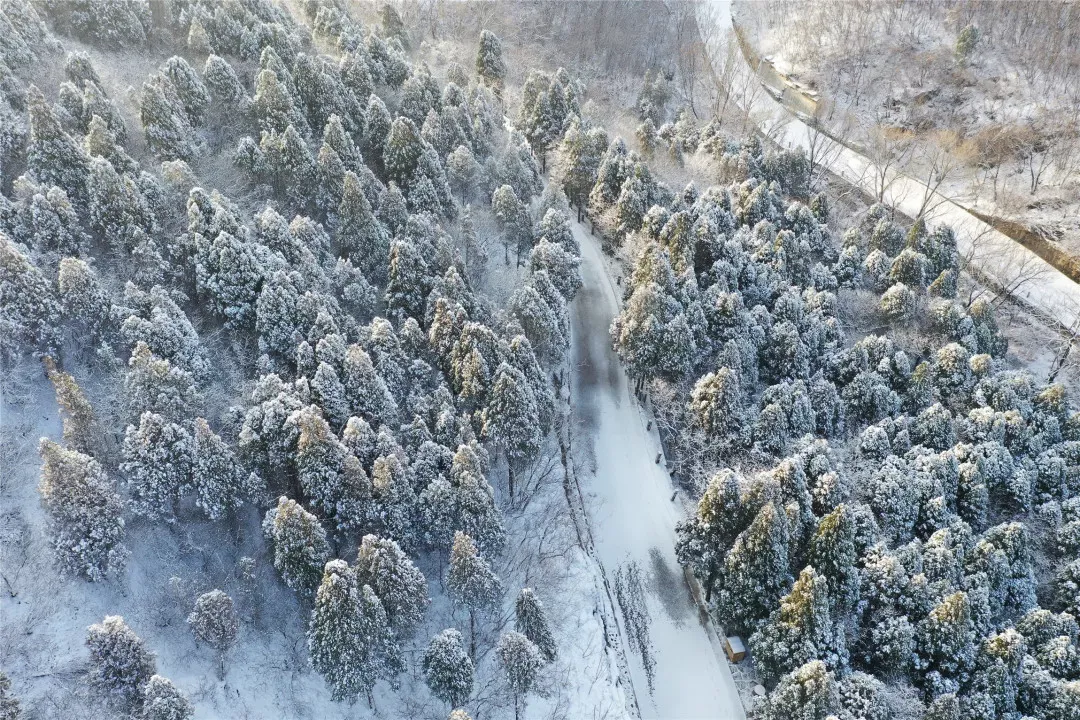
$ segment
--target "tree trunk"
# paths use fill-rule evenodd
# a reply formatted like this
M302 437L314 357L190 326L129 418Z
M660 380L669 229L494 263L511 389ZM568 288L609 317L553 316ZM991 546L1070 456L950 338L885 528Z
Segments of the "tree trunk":
M717 572L714 568L709 574L707 580L705 592L705 601L707 605L710 602L714 583Z
M222 650L219 653L219 666L218 671L219 680L224 680L225 676L225 654Z
M514 497L514 485L515 475L513 465L511 460L508 456L507 460L508 464L508 487L511 504L513 503Z
M470 657L475 663L476 657L476 646L475 623L475 611L472 609L469 610L470 634Z
M375 709L373 697L373 693L371 688L366 689L366 695L369 707L369 709L373 710Z
M514 695L514 704L515 720L520 720L519 697L516 692Z

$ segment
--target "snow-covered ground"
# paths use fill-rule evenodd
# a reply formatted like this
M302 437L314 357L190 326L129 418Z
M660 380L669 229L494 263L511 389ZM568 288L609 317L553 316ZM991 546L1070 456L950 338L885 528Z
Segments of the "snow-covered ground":
M928 204L931 209L926 215L928 224L949 224L956 233L960 254L980 273L1002 287L1011 288L1019 284L1017 295L1019 299L1068 328L1080 323L1080 286L1038 256L967 212L949 198L933 192ZM809 148L816 131L790 112L769 91L757 94L750 114L759 127L770 132L777 141L789 148L798 147ZM830 171L873 195L878 167L868 158L847 147L840 147L826 154L822 162ZM924 183L889 169L884 201L901 212L913 217L918 215L928 189ZM731 2L727 0L702 5L701 21L720 23L722 34L731 31ZM749 73L751 69L744 64L739 71Z
M743 719L745 715L733 677L714 628L694 602L674 553L675 525L682 518L681 506L673 501L673 487L663 465L655 463L661 448L655 429L648 430L646 416L610 343L608 329L619 308L618 291L596 238L592 237L581 224L572 224L581 248L583 286L573 308L572 389L574 420L573 458L587 499L597 556L612 584L619 568L632 560L641 568L645 586L646 603L651 619L649 631L655 668L654 691L650 694L641 656L625 648L634 690L642 718ZM628 642L625 618L621 621L623 642Z

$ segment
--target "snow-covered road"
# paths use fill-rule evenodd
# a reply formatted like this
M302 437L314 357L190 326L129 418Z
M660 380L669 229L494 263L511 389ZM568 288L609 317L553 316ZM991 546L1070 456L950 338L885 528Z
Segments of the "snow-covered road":
M630 383L611 345L608 329L619 307L618 295L598 242L580 224L574 223L574 233L581 245L583 286L573 306L572 395L574 422L574 458L578 477L588 500L595 550L609 581L613 583L618 568L629 561L637 562L645 581L655 673L654 691L651 696L640 656L627 649L626 654L637 700L643 718L740 720L745 717L732 674L712 626L702 621L674 553L675 526L681 515L679 504L671 501L673 490L668 474L655 460L661 448L655 430L647 431L644 413L633 396Z
M916 217L924 203L932 209L926 213L927 224L949 224L955 231L960 252L971 268L1048 317L1056 320L1066 327L1074 327L1080 320L1080 286L1034 253L969 213L950 199L934 191L926 201L928 190L925 183L889 169L885 175L887 188L883 200L910 217ZM785 147L809 149L816 132L767 91L755 93L750 114L759 127L772 134ZM844 145L826 151L823 163L830 171L874 196L878 166L868 158ZM734 43L730 0L715 0L699 4L699 23L716 23L722 36ZM719 67L723 61L721 43L711 43L710 51L715 53L714 62ZM753 72L745 62L739 69L743 73Z

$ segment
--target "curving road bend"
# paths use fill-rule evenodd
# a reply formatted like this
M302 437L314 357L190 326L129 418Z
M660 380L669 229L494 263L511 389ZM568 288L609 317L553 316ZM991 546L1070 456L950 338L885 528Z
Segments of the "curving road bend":
M668 474L654 459L661 450L656 431L648 431L643 409L632 395L631 385L608 336L610 324L619 310L619 294L597 240L579 224L573 223L574 234L581 246L583 286L572 309L572 401L575 468L585 493L596 554L610 584L619 568L631 560L639 566L644 581L645 599L651 621L649 629L656 674L651 694L640 656L626 646L624 651L642 717L669 720L744 720L745 715L733 677L712 624L702 619L674 553L676 523L682 518L681 506L672 501L673 490ZM626 619L619 612L623 643L627 643Z
M1080 327L1080 286L1033 252L969 213L951 199L937 192L933 192L921 181L890 170L886 175L888 186L883 200L911 218L917 216L926 193L930 192L929 211L925 215L928 224L949 224L955 232L961 257L966 258L971 268L1043 315L1067 328ZM757 93L749 113L754 122L786 147L808 149L816 132L772 95L766 85L766 92ZM853 185L875 195L875 177L879 169L872 160L844 145L829 153L823 163L829 170ZM698 5L698 22L718 24L721 37L733 43L732 0L713 0ZM722 44L710 43L709 50L717 67L722 63ZM754 71L744 62L738 71L747 74Z

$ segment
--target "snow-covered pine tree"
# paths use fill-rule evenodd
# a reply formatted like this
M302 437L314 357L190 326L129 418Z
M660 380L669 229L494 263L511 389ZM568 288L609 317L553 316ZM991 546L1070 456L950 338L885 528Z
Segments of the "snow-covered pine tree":
M131 630L120 616L106 616L102 622L88 627L86 642L90 657L89 684L98 693L116 707L137 713L141 710L144 698L144 687L155 673L156 663L154 656L146 647L144 641Z
M30 133L27 151L27 166L33 178L45 186L60 186L77 206L86 199L86 180L88 173L87 158L77 143L66 133L39 89L31 84L27 90L26 101L30 119Z
M972 620L971 604L967 592L960 591L942 598L919 624L916 669L926 673L925 677L934 673L959 682L965 681L974 666L976 658L976 636Z
M387 430L383 428L379 435L379 452L386 453L377 457L372 467L372 483L376 500L377 526L383 534L395 540L408 549L414 547L419 539L416 518L419 509L409 470L402 460L404 453Z
M205 419L196 418L193 440L192 473L191 482L197 495L196 503L211 520L218 520L232 513L246 502L258 502L263 491L261 479L254 473L245 472L232 449L220 436L214 433Z
M476 614L493 610L501 598L503 591L502 582L495 574L486 560L480 555L472 538L462 532L456 531L451 549L447 588L453 602L468 609L470 620L470 656L476 658Z
M382 603L386 611L389 623L397 638L403 641L411 639L422 619L429 602L426 579L395 541L381 538L370 534L363 537L354 567L358 584L370 586Z
M382 156L387 178L404 188L410 188L418 167L424 148L424 144L414 122L406 117L398 116L391 125L386 140Z
M834 677L822 661L812 661L785 675L767 699L761 711L762 720L790 720L797 718L801 720L827 720L837 708L839 701L838 688Z
M307 122L297 108L290 89L274 71L264 69L257 74L255 85L255 94L252 100L252 111L261 129L268 132L284 132L289 125L295 126L301 134L307 134Z
M481 435L492 442L505 453L508 464L508 487L513 500L515 467L533 457L539 451L541 442L537 404L527 380L521 371L504 362L496 369L488 403L481 413L482 428Z
M371 514L372 485L360 462L333 433L316 406L308 406L291 417L288 422L300 428L295 463L301 487L315 509L325 517L333 520L340 530L361 525Z
M101 445L100 431L91 405L82 389L71 375L58 369L51 357L45 357L44 363L48 377L54 388L58 405L63 421L63 439L68 448L82 453L93 454Z
M541 434L545 434L551 429L556 413L555 396L551 381L541 365L527 337L523 335L516 335L510 340L507 357L508 362L522 372L529 384L529 388L537 405L537 414Z
M519 720L525 697L533 688L540 670L545 663L543 655L534 643L522 634L514 631L506 631L500 638L497 650L508 683L514 695L515 720Z
M370 586L359 586L354 572L344 561L334 560L327 563L321 584L318 589L308 633L309 649L312 665L328 681L334 699L354 699L362 693L367 696L369 705L373 705L371 691L379 678L393 678L402 668L400 649L390 627L385 610Z
M225 655L235 642L239 631L239 621L232 598L220 590L216 589L199 596L196 600L193 611L187 616L187 621L197 642L205 642L218 653L218 678L223 681L225 674Z
M308 512L297 502L282 495L278 501L278 505L267 512L263 524L264 533L273 545L275 568L281 573L283 581L292 589L304 595L312 593L319 583L320 576L330 554L330 550L325 531L316 516Z
M91 581L100 580L123 567L128 552L122 542L124 537L123 502L101 465L92 457L63 447L47 438L42 438L38 449L44 462L39 489L49 520L54 551L62 571L75 573Z
M376 371L370 355L358 345L353 344L348 347L344 361L342 379L353 413L376 426L383 424L394 426L397 420L398 408L394 398L383 379Z
M405 239L391 241L389 261L389 277L385 297L389 317L403 320L406 316L423 320L425 300L430 290L431 281L429 275L428 263L414 244Z
M186 112L176 90L169 79L161 75L153 74L142 86L140 97L140 118L148 145L157 156L164 160L178 159L190 160L194 154L193 132Z
M508 266L510 248L514 247L518 265L520 265L523 252L527 249L532 247L533 240L531 222L529 218L527 209L512 187L505 184L497 188L493 193L491 203L492 209L503 235L504 247L504 261Z
M322 407L327 417L336 428L342 428L350 415L350 408L345 389L333 365L327 362L320 362L314 375L311 379L311 388L314 401Z
M740 534L725 560L724 581L718 603L727 624L741 632L753 628L758 621L763 620L777 604L791 582L788 565L788 549L789 539L788 520L784 510L771 501L762 508L750 526Z
M472 151L466 145L460 145L449 154L446 164L446 170L448 181L457 192L463 206L465 205L476 181L482 171Z
M375 218L370 204L365 195L359 178L352 171L347 171L344 176L340 203L337 208L337 237L339 245L348 255L354 265L363 271L365 276L370 282L380 284L386 276L389 257L390 242L385 227Z
M859 600L859 577L857 569L856 530L854 519L846 504L840 504L820 521L810 543L809 562L828 582L832 612L838 617L848 614Z
M496 35L484 29L480 34L478 50L475 62L476 72L484 82L490 85L500 86L507 73L506 65L503 58L501 41Z
M731 469L724 469L712 476L698 503L694 516L678 524L676 528L676 554L681 564L691 567L705 587L706 602L710 602L714 591L720 583L727 553L741 529L743 512L740 499L741 491L739 476Z
M536 645L545 659L550 662L555 659L557 652L556 644L544 606L536 596L532 588L523 588L518 597L515 604L515 628Z
M54 292L50 282L15 243L6 235L0 232L0 356L10 358L20 355L29 349L48 350L59 343L58 333L61 317L61 309L54 296Z
M462 707L472 693L475 673L473 663L464 646L461 635L457 629L446 629L434 636L424 653L421 665L426 683L434 696L447 703L453 708Z
M238 109L245 110L250 103L248 96L234 69L230 63L217 55L211 54L206 59L203 71L203 80L213 100L221 104L228 110Z
M143 706L140 720L191 720L194 715L194 708L186 696L167 678L155 674L150 677L143 689Z
M322 581L318 588L308 631L308 643L312 667L323 676L330 688L332 699L355 699L364 689L365 681L371 674L372 659L369 655L370 649L362 636L363 622L359 614L360 600L355 574L343 560L332 560L326 564Z
M181 425L170 422L157 413L145 412L140 417L138 427L128 424L121 448L122 461L120 469L130 496L132 512L152 519L163 518L170 522L174 522L177 501L190 484L194 446L192 435Z
M691 393L690 411L696 423L711 441L725 445L739 442L741 431L747 421L743 409L743 396L740 373L728 367L721 367L715 372L711 372L701 377L696 383Z
M74 323L75 328L95 339L102 339L114 332L114 328L110 327L111 313L111 304L96 272L85 261L72 257L65 257L60 262L58 277L58 290L65 316Z
M770 686L783 675L810 661L821 659L833 672L842 673L847 667L847 651L845 635L833 622L827 580L812 567L807 566L767 623L750 637L749 643L765 684Z
M199 127L205 118L211 99L209 91L197 72L182 57L172 56L164 64L161 69L163 75L169 78L187 116L189 124L193 127Z
M553 243L543 238L533 248L530 256L529 268L532 273L541 270L546 271L552 282L559 290L568 303L572 300L582 285L582 281L579 268L580 260L578 256L567 251L562 245Z

